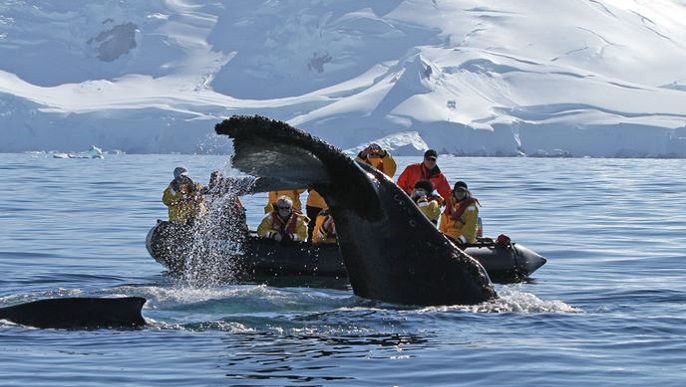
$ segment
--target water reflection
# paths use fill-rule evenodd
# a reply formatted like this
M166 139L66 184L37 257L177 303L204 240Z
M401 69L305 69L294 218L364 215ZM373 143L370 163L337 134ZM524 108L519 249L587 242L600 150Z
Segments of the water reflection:
M353 375L349 372L352 363L368 361L370 359L384 359L388 360L407 359L415 357L413 352L423 350L428 340L418 334L394 333L385 333L326 335L292 335L280 336L268 334L247 334L227 340L227 358L226 365L229 369L225 376L233 379L252 380L265 380L291 382L321 382L346 380L350 384L361 375L375 371L360 369L360 374Z

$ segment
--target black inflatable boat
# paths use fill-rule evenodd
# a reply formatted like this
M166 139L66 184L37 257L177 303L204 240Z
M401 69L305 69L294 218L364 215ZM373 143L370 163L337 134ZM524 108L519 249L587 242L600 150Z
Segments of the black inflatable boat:
M240 243L240 251L226 252L226 259L236 260L234 267L240 268L240 278L245 281L274 282L269 279L289 278L288 284L294 285L311 283L313 278L321 280L346 280L347 276L345 267L337 245L331 244L317 246L306 243L293 243L285 244L258 238L253 231ZM492 281L499 283L509 283L527 280L531 274L546 263L546 259L533 251L518 243L497 243L489 238L481 238L478 243L467 245L465 252L480 262L488 273ZM192 253L188 248L193 248L193 228L159 220L149 232L146 239L146 246L151 256L159 263L166 267L172 275L182 274L186 267L185 257Z

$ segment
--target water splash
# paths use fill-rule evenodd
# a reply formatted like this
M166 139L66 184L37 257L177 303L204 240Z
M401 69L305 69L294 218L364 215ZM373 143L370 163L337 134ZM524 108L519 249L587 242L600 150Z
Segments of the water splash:
M181 280L190 285L204 287L236 282L242 271L243 244L248 234L245 210L238 196L243 193L254 183L254 179L242 179L222 178L218 172L213 172L213 177L204 193L205 202L208 210L206 215L196 223L192 229L191 242L185 261Z
M571 306L560 300L542 300L532 293L523 292L512 288L504 288L499 291L500 298L488 303L475 306L472 310L476 312L493 312L502 313L506 312L513 313L583 313L581 309Z
M521 291L516 287L504 287L498 291L499 298L491 301L476 305L455 305L449 306L427 307L422 309L422 313L429 313L453 311L461 311L475 313L577 313L582 313L585 311L567 304L560 300L542 300L535 295L531 293Z

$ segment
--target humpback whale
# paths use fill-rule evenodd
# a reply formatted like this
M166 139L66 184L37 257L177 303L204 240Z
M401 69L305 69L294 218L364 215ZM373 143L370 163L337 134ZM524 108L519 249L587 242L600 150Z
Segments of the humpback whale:
M234 167L245 173L260 178L264 190L291 189L311 186L325 198L336 224L340 250L354 294L364 298L398 304L426 306L437 305L472 305L495 299L497 295L484 268L440 233L432 223L420 212L412 200L391 180L379 171L364 164L359 164L335 147L305 132L283 122L259 116L234 116L215 125L215 133L228 136L233 139L234 153L231 160Z
M42 328L77 329L116 328L134 328L147 325L141 313L141 309L147 299L139 297L123 297L119 298L65 298L47 299L6 307L0 308L0 318L19 324Z

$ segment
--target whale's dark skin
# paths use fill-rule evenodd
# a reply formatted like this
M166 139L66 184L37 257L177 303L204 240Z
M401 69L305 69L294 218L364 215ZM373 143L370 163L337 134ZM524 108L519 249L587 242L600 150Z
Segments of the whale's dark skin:
M0 319L7 320L18 324L42 328L71 329L126 328L138 328L147 324L141 313L141 309L146 300L140 297L124 297L122 298L65 298L47 299L6 307L0 309Z
M433 305L472 305L495 299L497 295L484 268L452 243L420 212L412 200L391 180L382 173L364 164L359 164L335 147L285 123L260 116L234 116L216 125L215 132L232 137L234 146L233 167L259 178L274 190L312 186L325 198L335 221L341 252L354 293L360 297L398 304L428 306Z

